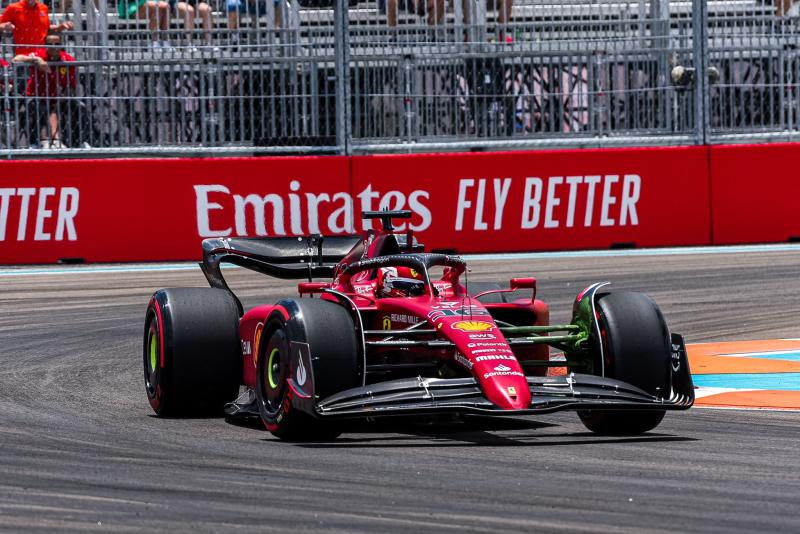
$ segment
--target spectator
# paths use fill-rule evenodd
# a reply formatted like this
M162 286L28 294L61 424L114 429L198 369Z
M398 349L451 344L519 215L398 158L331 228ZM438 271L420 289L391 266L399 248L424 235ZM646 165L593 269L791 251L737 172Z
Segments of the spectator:
M249 14L254 25L259 17L267 14L267 0L227 0L226 6L228 15L228 26L230 30L238 30L241 16L245 14ZM274 0L274 25L277 28L282 26L282 10L279 0ZM232 39L234 44L238 44L239 38L239 33L233 33Z
M47 124L49 134L48 140L40 145L44 148L62 148L62 124L66 123L66 135L64 140L69 146L78 145L80 127L81 110L76 95L77 80L75 67L66 65L76 60L62 49L60 34L50 33L45 39L46 48L40 48L31 54L15 56L14 62L32 64L32 70L28 82L26 94L29 98L26 110L28 139L31 148L37 148L39 144L39 136L42 125Z
M27 55L35 51L44 44L45 38L50 31L59 32L73 28L73 24L69 21L54 25L50 24L48 7L37 0L20 0L8 5L0 18L0 30L7 32L13 32L13 37L16 55Z
M127 20L135 20L148 19L149 23L149 29L152 35L153 43L153 48L170 48L170 44L167 32L169 28L170 9L170 5L167 1L159 0L119 0L118 7L119 18ZM158 39L160 35L162 40Z
M436 25L441 23L445 14L445 4L444 0L398 0L386 0L387 25L392 28L397 26L398 7L405 11L422 17L427 15L427 21L429 25Z
M495 9L497 12L497 22L498 30L496 30L496 37L498 42L506 42L505 25L511 20L512 0L487 0L487 9ZM462 5L465 25L470 23L469 0L465 0Z
M790 17L796 17L800 14L800 10L798 5L797 0L775 0L776 12L776 16L781 17L785 16Z
M205 44L211 44L212 16L212 12L209 4L201 0L186 0L177 2L177 10L179 18L183 19L184 23L184 28L188 35L190 42L195 29L195 22L198 15L201 20L203 31L203 35Z

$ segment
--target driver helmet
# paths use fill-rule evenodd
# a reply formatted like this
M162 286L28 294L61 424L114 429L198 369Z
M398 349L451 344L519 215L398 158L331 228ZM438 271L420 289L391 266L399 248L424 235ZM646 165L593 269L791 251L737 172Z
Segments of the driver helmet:
M420 273L413 269L406 267L386 267L379 269L377 278L376 295L379 297L400 297L419 296L425 294L425 284Z

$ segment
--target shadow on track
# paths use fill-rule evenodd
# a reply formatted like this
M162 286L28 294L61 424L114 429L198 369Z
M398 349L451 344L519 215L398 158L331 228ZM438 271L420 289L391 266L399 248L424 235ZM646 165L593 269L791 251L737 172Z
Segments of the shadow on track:
M267 430L264 425L260 418L256 417L225 417L224 419L226 423L239 427L253 429L251 430L265 431Z
M642 436L604 437L586 433L587 439L575 439L585 434L570 434L571 439L556 439L543 441L541 437L533 435L510 438L487 433L466 433L456 436L444 436L440 434L411 434L404 436L398 436L379 438L340 438L333 442L317 443L294 443L294 445L304 448L435 448L472 446L517 447L532 447L611 444L684 442L701 440L687 437L655 434ZM435 442L423 441L434 439ZM390 443L402 441L403 443Z
M590 432L572 433L563 435L539 434L533 431L560 426L556 424L530 420L470 417L462 421L430 422L390 419L378 421L350 423L345 426L343 435L334 441L326 442L297 442L292 444L305 448L370 448L453 447L473 446L528 447L663 442L699 441L695 438L653 433L634 436L599 436ZM493 433L498 431L529 431L508 436ZM264 441L271 441L276 438L268 437Z

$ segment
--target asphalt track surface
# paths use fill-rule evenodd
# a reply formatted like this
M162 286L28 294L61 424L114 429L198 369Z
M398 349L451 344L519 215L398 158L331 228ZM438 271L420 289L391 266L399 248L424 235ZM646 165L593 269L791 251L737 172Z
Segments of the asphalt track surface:
M143 315L148 297L157 287L205 285L200 271L181 271L0 277L0 531L157 531L432 532L659 532L702 531L713 532L800 532L800 413L697 408L668 415L656 432L635 438L603 438L587 433L572 412L499 421L478 421L442 427L403 423L357 426L334 443L284 444L256 427L237 426L220 419L164 420L152 416L142 385L141 342ZM683 333L689 342L800 337L800 251L725 254L550 259L472 263L471 280L504 279L514 276L537 275L542 298L551 303L553 322L568 321L572 299L581 288L598 279L610 280L615 288L646 291L660 303L673 330ZM293 286L236 269L227 274L248 305L289 295Z

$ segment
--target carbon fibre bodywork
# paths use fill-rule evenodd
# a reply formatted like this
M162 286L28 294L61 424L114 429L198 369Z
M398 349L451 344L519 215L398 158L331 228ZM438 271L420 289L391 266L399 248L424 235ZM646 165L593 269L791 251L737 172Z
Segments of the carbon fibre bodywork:
M316 386L318 358L311 344L289 339L289 362L280 371L281 381L286 381L286 406L319 419L356 418L401 415L450 413L501 415L543 413L561 410L681 410L693 405L694 393L683 341L679 334L671 334L672 350L669 362L659 360L670 376L654 391L647 391L608 375L597 306L604 283L593 284L576 296L571 324L550 325L548 307L536 297L536 281L532 278L511 279L507 289L492 289L472 295L459 278L467 269L464 260L454 255L424 253L410 232L394 234L390 218L406 214L384 213L367 215L382 219L384 229L355 236L326 238L318 236L252 239L218 238L204 240L202 269L212 287L231 292L220 271L220 263L231 263L279 278L308 280L297 284L301 299L287 299L272 305L257 306L245 313L238 298L243 365L241 384L259 392L259 361L264 361L264 340L274 333L277 324L293 325L302 320L302 298L317 298L347 311L355 338L358 387L333 388L325 382L325 394ZM405 268L424 284L424 294L397 297L380 295L378 271ZM256 415L250 399L228 405L228 415ZM533 291L529 298L514 298L522 288ZM560 358L550 358L550 347L562 352ZM547 372L550 368L563 368L560 377ZM431 271L440 269L442 274L434 281ZM316 282L312 279L325 276L331 282Z
M572 409L635 410L649 409L680 410L690 408L694 401L694 390L683 338L677 334L672 334L671 392L668 398L657 397L622 381L588 374L572 373L562 376L526 377L531 397L529 407L520 409L501 409L486 398L475 378L442 379L421 377L389 381L351 389L317 400L314 393L313 374L313 361L307 347L300 344L292 347L292 371L289 381L293 394L292 403L295 408L322 418L355 418L394 415L430 415L440 413L462 413L484 415L519 415L540 414ZM304 379L302 386L298 380L301 368Z

